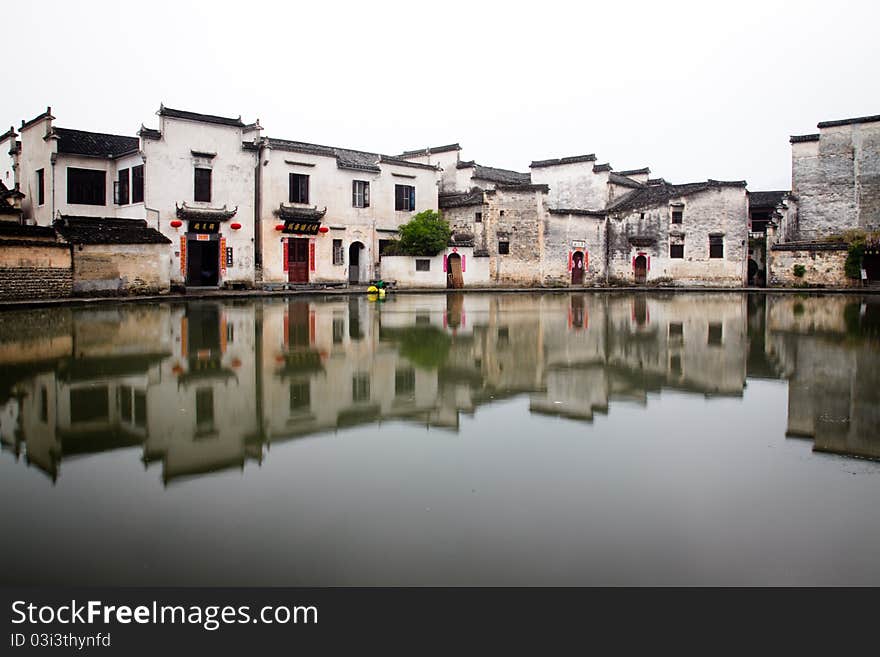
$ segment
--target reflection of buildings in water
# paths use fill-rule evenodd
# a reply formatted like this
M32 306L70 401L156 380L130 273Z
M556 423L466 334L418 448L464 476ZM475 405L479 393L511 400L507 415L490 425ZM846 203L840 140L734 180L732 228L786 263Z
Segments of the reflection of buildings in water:
M876 333L869 333L874 310L850 299L830 312L818 307L828 299L734 295L559 294L537 295L398 295L379 305L361 297L273 300L256 303L196 303L67 312L57 331L0 335L0 352L8 364L0 378L0 436L4 446L56 478L62 458L136 445L142 446L145 464L161 462L162 481L261 461L267 444L390 419L457 430L460 416L494 400L529 393L531 411L589 421L618 398L646 402L648 393L670 388L707 395L741 395L747 376L790 378L789 433L813 437L817 449L880 458L875 429L878 418Z
M767 354L787 376L789 383L787 436L812 439L816 451L880 459L880 308L880 300L847 296L817 297L787 295L767 297Z

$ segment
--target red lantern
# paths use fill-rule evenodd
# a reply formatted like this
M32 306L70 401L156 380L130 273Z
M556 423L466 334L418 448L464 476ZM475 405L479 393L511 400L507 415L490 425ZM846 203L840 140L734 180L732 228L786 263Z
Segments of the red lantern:
M284 229L284 224L279 224L275 226L275 230L280 232L281 231Z
M170 226L174 228L178 228L182 226L182 221L175 219L170 222Z
M326 234L328 231L329 233L329 228L325 226L321 226L319 229L319 232L323 234Z
M239 230L242 226L240 223L236 222L232 223L231 222L230 226L232 230Z

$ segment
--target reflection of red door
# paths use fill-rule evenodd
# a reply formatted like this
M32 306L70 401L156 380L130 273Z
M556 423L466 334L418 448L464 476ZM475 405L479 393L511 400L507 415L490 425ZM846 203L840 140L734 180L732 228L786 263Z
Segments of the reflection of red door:
M288 245L288 266L289 282L294 283L309 283L308 239L294 238L290 238Z
M635 280L637 284L642 284L646 282L647 270L647 260L644 255L640 255L635 258L634 266L635 274Z
M572 257L571 280L571 285L582 285L584 278L584 254L580 251L576 251Z

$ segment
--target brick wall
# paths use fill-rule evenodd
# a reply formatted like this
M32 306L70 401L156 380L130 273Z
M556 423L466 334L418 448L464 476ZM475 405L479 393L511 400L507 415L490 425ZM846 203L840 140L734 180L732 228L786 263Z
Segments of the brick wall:
M0 300L69 297L72 292L72 277L70 252L67 246L48 242L44 244L36 241L24 240L1 240L0 245Z
M72 292L72 273L70 268L52 267L5 267L0 267L0 299L24 299L69 297Z

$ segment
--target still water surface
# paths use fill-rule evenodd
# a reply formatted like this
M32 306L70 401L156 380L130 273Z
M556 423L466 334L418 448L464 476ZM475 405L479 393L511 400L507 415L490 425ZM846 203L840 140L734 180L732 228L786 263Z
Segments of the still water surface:
M33 310L0 313L0 478L4 564L1 584L419 585L550 584L880 584L880 462L880 338L880 297L717 294L548 293L540 295L398 295L382 303L345 296Z

